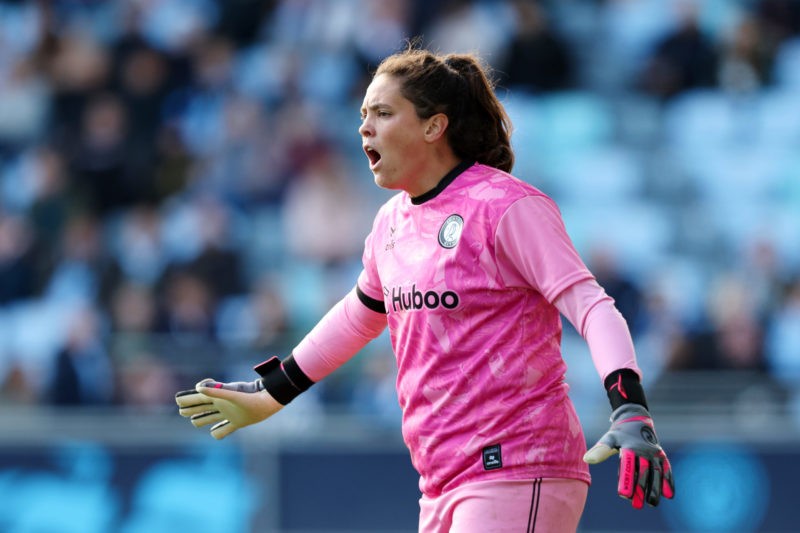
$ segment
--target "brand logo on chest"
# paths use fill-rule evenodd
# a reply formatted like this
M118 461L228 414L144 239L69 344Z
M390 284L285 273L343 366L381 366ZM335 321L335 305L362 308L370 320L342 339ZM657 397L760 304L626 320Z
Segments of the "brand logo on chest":
M441 306L447 309L455 309L459 303L459 295L453 291L448 290L441 293L432 290L424 291L419 291L414 283L410 289L404 290L400 287L395 287L391 288L391 310L395 312L400 311L408 311L426 309L432 310ZM389 289L384 288L384 292L389 295Z
M385 251L389 251L395 247L395 237L396 227L390 227L389 237L389 241L386 243L385 247Z

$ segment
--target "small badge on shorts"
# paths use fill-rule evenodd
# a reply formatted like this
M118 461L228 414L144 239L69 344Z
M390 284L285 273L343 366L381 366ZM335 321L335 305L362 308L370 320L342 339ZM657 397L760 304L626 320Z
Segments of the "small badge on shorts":
M485 470L491 470L498 469L502 467L501 447L498 443L497 445L488 446L482 449L483 465Z
M464 224L463 218L457 214L452 214L445 220L440 229L438 237L439 244L443 247L449 249L454 248L457 244L461 235Z

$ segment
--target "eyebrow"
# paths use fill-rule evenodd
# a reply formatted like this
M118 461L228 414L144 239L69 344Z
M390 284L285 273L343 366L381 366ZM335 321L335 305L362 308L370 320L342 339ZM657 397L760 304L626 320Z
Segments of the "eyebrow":
M379 103L372 104L368 106L363 106L361 107L361 111L363 112L368 110L373 112L381 108L391 109L391 105L386 103L378 102Z

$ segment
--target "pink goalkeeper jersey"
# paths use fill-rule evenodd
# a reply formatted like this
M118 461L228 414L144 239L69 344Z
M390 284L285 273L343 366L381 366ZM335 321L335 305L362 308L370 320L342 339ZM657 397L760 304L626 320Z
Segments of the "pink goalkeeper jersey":
M393 197L380 210L365 244L364 267L357 286L366 298L383 301L398 366L397 392L403 412L403 436L420 477L420 489L430 497L467 482L490 479L573 478L589 482L588 468L582 461L586 443L564 379L566 368L560 353L561 327L559 312L552 303L565 288L592 277L572 245L555 204L540 191L506 173L481 164L457 166L434 191L413 200L404 192Z

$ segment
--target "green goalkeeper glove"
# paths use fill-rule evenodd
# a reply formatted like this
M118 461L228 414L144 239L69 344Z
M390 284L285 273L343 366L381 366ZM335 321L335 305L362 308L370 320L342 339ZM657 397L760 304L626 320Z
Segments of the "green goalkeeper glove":
M645 502L652 506L657 506L662 495L671 499L674 495L674 483L671 467L666 455L658 441L650 414L644 406L633 403L626 403L614 410L611 416L611 427L584 456L584 462L591 464L599 463L620 452L618 492L621 497L631 500L634 508L642 508Z
M210 429L211 436L219 440L241 428L264 420L281 410L284 406L276 401L265 389L261 379L250 382L219 383L211 379L205 379L197 384L195 389L178 392L175 397L179 408L179 414L190 419L191 423L198 428L214 424Z
M202 427L214 423L210 431L212 436L218 440L243 427L262 421L276 413L315 383L300 368L291 355L283 361L273 357L253 368L262 377L252 382L220 383L209 378L198 383L194 390L179 391L175 396L180 415L188 418L195 427Z

